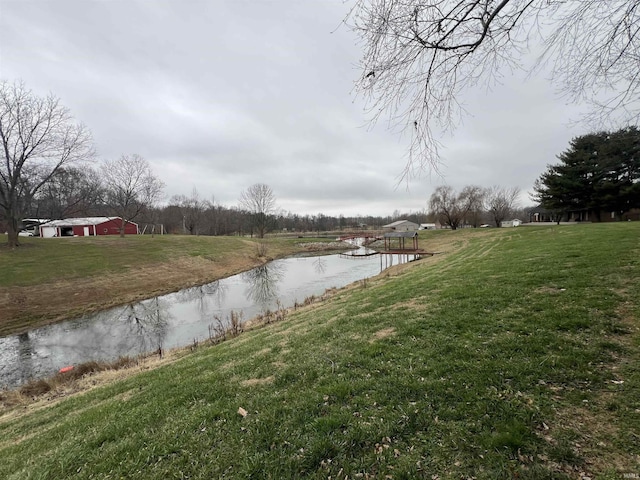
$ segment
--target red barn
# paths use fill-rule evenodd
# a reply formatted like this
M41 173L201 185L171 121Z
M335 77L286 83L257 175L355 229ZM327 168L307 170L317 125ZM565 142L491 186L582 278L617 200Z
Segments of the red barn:
M54 220L41 225L40 228L40 236L44 238L72 236L119 235L122 222L121 217L86 217L82 218L70 218L62 220ZM125 234L138 234L138 224L127 221L125 225Z

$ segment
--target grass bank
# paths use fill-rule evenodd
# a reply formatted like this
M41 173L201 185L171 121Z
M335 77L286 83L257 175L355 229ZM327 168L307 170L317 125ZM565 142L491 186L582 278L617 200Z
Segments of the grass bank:
M631 478L640 474L640 386L638 321L640 292L640 223L422 233L425 244L440 242L443 254L389 271L376 279L342 290L330 300L291 314L286 321L249 332L212 348L203 348L175 362L49 405L9 409L0 419L0 477L5 478L448 478L508 479L515 478Z
M22 246L12 251L0 246L0 336L16 333L48 323L104 308L137 300L216 280L251 268L271 258L278 258L296 253L308 251L309 239L285 238L273 238L262 240L234 237L218 237L163 235L165 236L90 237L41 239L25 237L21 239Z

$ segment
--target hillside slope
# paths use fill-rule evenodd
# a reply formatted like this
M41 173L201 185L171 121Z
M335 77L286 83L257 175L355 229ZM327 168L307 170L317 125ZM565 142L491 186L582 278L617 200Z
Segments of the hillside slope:
M39 408L9 409L0 419L0 477L10 479L39 478L467 478L614 478L640 474L640 337L638 330L640 287L640 223L422 233L421 242L441 244L444 254L397 268L338 292L333 298L290 314L284 321L256 329L216 346L200 349L170 364Z

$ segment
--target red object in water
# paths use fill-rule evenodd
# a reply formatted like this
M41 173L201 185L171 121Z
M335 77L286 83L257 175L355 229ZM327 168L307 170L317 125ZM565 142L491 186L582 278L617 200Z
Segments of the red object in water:
M72 366L67 366L60 369L59 372L60 373L66 373L73 370L74 368L74 366L70 365Z

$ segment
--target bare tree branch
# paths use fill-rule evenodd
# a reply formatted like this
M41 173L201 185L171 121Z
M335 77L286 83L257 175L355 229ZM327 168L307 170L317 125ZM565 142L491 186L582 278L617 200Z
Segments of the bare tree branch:
M141 212L150 207L161 198L164 185L154 174L147 160L137 154L129 155L123 155L117 160L105 162L102 167L107 204L116 215L122 218L120 236L124 237L126 223L135 219Z
M83 125L75 123L68 110L60 104L58 99L52 95L45 97L37 97L21 83L11 84L3 80L0 84L0 142L2 146L2 159L0 165L0 211L8 225L8 244L13 247L18 245L18 225L31 201L43 186L64 166L68 164L93 158L94 154L90 132Z
M240 207L246 210L252 215L254 224L258 230L259 238L263 238L267 228L268 216L274 212L276 199L270 187L264 184L254 184L245 191L242 192L240 198Z
M637 100L640 89L640 11L640 1L635 0L434 0L356 0L345 22L359 35L363 48L360 68L362 73L356 84L356 92L364 98L373 124L386 115L390 127L410 136L408 160L402 175L409 176L425 168L437 167L440 158L436 132L453 130L465 112L458 100L464 90L480 84L491 85L500 77L505 68L517 69L523 52L538 44L545 50L531 72L538 73L543 65L552 64L552 80L571 101L588 101L593 107L587 121L597 119L604 123L637 121L640 114Z

